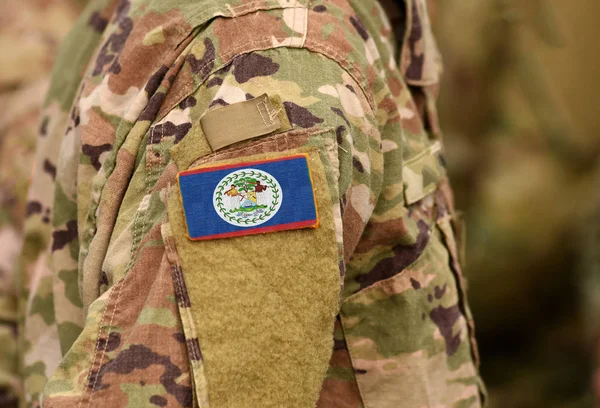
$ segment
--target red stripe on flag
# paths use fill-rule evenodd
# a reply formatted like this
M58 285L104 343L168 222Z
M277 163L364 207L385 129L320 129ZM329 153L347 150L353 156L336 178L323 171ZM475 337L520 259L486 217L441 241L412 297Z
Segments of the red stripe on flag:
M304 221L284 224L272 226L253 228L252 229L236 231L232 232L199 237L188 237L194 241L199 241L243 236L261 234L286 230L293 230L305 228L316 228L319 224L318 220L306 220Z
M268 159L257 161L239 163L223 165L211 167L200 168L183 171L178 174L178 177L204 173L222 170L247 167L248 166L269 163L292 160L297 159L304 158L308 160L308 154L298 154L296 155L273 159Z

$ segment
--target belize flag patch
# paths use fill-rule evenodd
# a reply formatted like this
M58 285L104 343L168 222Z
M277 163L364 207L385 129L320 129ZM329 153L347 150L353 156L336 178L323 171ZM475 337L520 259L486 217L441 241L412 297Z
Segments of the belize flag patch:
M188 233L188 238L192 240L206 240L306 228L315 228L319 225L313 182L307 154L297 154L273 159L205 167L183 171L178 174L178 180Z

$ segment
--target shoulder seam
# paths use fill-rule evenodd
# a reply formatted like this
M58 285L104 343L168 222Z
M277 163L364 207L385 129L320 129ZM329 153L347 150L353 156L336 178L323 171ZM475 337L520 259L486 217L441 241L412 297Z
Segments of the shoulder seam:
M163 106L155 120L160 120L186 96L191 92L195 92L207 79L211 75L230 64L236 56L256 52L280 48L303 49L323 56L337 63L355 82L361 91L373 113L377 111L372 93L366 88L364 76L336 50L328 45L309 37L309 6L297 6L279 9L284 11L294 9L290 17L292 21L289 27L293 33L280 43L276 42L270 37L264 37L238 44L219 55L204 61L202 66L196 69L201 72L216 61L221 60L220 64L216 65L202 76L195 85L193 79L188 79L188 86L183 87L178 94L174 95L171 103L167 106ZM297 15L298 10L304 13L304 18ZM300 23L303 27L297 27Z
M376 112L374 101L371 92L363 86L360 76L356 73L356 69L350 64L345 62L346 60L335 50L327 45L310 40L307 40L308 44L303 48L309 51L317 53L326 57L337 63L341 68L349 74L360 88L373 112Z

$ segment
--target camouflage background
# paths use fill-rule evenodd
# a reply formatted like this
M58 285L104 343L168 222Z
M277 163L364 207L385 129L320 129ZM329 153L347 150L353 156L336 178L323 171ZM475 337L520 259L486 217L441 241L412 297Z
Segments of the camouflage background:
M431 0L431 12L446 66L440 106L448 154L448 160L459 208L466 210L469 240L467 274L470 280L470 299L477 323L483 374L489 389L491 407L593 407L592 376L594 361L589 355L600 350L600 268L597 250L600 242L600 195L594 188L600 180L598 120L595 97L600 90L595 74L600 71L600 58L595 51L595 18L600 12L600 4L595 0L572 2L537 0L525 2L515 0L451 1ZM9 406L19 383L9 374L18 370L13 359L17 309L13 266L23 215L35 208L25 208L24 200L39 123L38 117L57 44L70 27L84 1L52 0L19 1L19 9L6 0L0 6L0 140L0 295L0 406Z

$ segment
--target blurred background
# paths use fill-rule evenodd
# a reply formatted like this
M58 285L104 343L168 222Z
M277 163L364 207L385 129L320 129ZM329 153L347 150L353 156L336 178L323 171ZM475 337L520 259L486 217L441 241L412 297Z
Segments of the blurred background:
M600 394L600 375L594 379L594 368L600 365L600 138L600 79L600 28L596 23L600 10L599 0L429 0L432 19L445 65L440 104L449 167L458 206L466 212L468 230L467 273L483 363L481 369L489 390L491 408L594 407L594 386ZM14 319L10 293L14 287L10 273L25 212L25 193L33 157L40 110L58 44L86 2L82 0L28 0L17 3L7 0L0 1L0 238L0 322ZM0 330L0 354L12 352L14 335ZM0 384L12 380L0 378ZM12 367L0 367L1 372Z
M434 24L445 67L440 104L449 167L458 207L466 211L468 236L467 261L471 305L474 313L482 356L482 374L489 388L491 407L594 407L592 396L594 357L600 349L597 339L600 332L600 105L596 99L600 93L600 29L597 24L600 2L596 0L561 1L557 0L432 0L430 5Z

